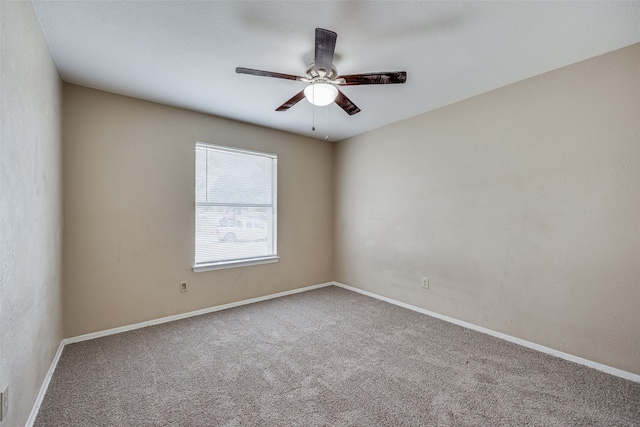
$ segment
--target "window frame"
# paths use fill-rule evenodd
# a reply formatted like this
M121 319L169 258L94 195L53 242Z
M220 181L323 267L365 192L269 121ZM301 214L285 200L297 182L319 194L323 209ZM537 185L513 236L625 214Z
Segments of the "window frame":
M277 162L278 158L277 154L221 145L199 141L196 141L194 149L194 166L195 164L194 184L194 264L192 268L194 272L200 272L223 269L265 264L278 262L279 258L277 250ZM255 256L229 260L202 262L196 263L196 254L198 221L197 214L199 206L226 206L235 205L228 203L208 202L202 203L198 201L197 185L198 181L197 158L196 154L198 148L211 149L234 153L258 156L265 158L269 158L273 161L272 165L271 190L271 205L264 205L272 208L272 231L273 249L271 255Z

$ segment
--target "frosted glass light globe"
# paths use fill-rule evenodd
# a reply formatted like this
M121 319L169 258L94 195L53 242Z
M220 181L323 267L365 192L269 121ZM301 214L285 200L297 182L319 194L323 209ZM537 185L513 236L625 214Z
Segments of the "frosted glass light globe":
M327 83L317 82L319 83L313 83L307 86L304 90L304 94L308 101L313 104L317 106L325 106L333 102L338 94L338 89L331 84Z

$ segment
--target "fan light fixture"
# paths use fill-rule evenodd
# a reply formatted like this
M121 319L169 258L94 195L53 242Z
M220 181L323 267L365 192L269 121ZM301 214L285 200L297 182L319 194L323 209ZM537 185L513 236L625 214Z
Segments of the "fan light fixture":
M274 110L281 112L286 111L306 97L309 102L317 106L326 106L333 102L350 116L362 111L342 92L335 86L402 84L406 82L407 75L406 71L395 71L389 72L340 75L333 64L335 57L335 47L337 36L335 32L326 29L316 28L315 33L315 53L314 60L309 65L304 76L300 76L275 72L239 67L235 68L236 73L290 80L307 83L305 89L298 92Z
M304 90L304 94L307 100L314 105L319 106L324 106L328 105L333 102L338 94L338 89L333 85L328 83L322 82L318 82L308 85Z

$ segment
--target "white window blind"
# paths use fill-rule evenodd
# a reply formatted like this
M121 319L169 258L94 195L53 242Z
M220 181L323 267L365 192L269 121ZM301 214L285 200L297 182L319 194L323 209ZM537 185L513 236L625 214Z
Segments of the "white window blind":
M220 146L197 142L196 147L196 190L195 271L254 264L265 262L275 262L277 258L276 207L277 155Z

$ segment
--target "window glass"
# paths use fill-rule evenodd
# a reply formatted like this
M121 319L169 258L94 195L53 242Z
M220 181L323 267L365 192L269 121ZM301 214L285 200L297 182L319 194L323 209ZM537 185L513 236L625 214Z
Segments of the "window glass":
M276 155L201 143L196 143L196 219L195 242L195 266L217 264L224 264L276 256L276 191L277 159Z

